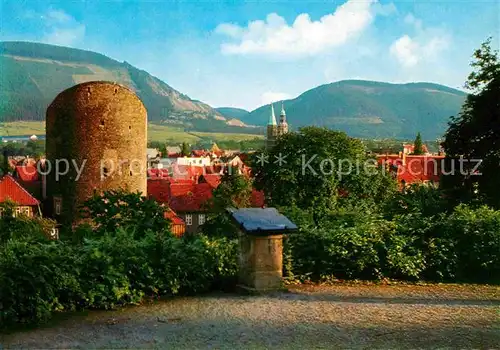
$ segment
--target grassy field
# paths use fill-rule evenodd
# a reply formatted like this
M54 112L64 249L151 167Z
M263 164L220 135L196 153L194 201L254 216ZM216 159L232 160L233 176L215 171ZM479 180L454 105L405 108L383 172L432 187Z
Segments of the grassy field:
M257 138L264 139L263 135L248 134L230 133L191 132L185 132L182 128L155 124L148 124L148 139L151 141L163 141L171 143L179 143L183 142L194 143L202 139L209 139L215 141L225 141L232 140L239 141ZM45 126L44 122L33 122L22 121L18 122L0 123L0 136L6 136L29 135L33 134L40 135L45 134Z

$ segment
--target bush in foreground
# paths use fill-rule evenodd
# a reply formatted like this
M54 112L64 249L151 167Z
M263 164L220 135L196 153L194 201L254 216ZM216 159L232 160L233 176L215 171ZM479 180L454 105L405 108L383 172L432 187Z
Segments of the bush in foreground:
M107 309L122 305L139 302L146 296L165 296L205 292L218 287L228 280L233 280L236 273L236 243L225 239L210 239L201 236L185 240L176 238L170 235L159 235L149 230L143 238L136 238L133 229L122 229L111 235L106 235L101 238L84 239L83 243L76 245L61 241L32 242L17 240L9 240L0 246L0 327L19 323L33 323L46 321L54 311L72 310L86 308L102 308Z

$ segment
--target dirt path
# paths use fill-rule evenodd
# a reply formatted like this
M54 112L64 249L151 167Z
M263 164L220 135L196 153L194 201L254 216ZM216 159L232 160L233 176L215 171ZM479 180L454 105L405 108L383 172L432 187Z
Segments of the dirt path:
M148 305L107 312L101 311L90 312L86 315L74 316L50 326L3 336L0 341L5 348L99 348L216 349L265 349L364 348L500 348L500 288L489 286L407 286L340 285L336 286L293 286L290 293L279 293L267 296L213 295L201 297L177 298Z

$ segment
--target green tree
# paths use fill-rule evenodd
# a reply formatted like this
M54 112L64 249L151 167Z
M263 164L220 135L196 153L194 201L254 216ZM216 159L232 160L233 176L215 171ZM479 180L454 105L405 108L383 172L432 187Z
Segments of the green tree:
M187 142L183 142L181 146L181 155L184 156L190 156L191 152L191 148L189 144Z
M169 231L170 221L164 217L165 209L155 201L142 196L140 193L132 193L121 190L107 191L102 194L96 194L84 203L83 213L84 217L91 218L97 234L111 234L116 233L119 228L135 228L135 236L142 237L148 229L157 232L165 232Z
M412 154L415 155L423 155L424 153L422 140L420 132L418 132L415 139L414 144L414 150Z
M208 201L207 206L209 213L207 220L203 227L203 232L211 236L221 236L234 237L236 233L226 210L229 207L242 208L251 206L252 192L252 181L247 177L238 173L233 168L226 168L219 185L213 192L212 198Z
M498 101L500 94L500 60L498 52L491 49L491 37L474 53L473 72L469 75L466 86L474 91L468 96L459 115L452 117L443 144L447 157L447 172L454 170L452 175L443 177L442 182L443 187L449 192L449 196L458 201L465 201L478 200L500 208L500 197L498 193L500 182L498 175L500 171L500 120L500 105Z
M273 206L284 207L295 207L302 210L308 210L313 209L314 222L318 225L328 212L335 208L339 199L347 196L353 199L369 198L372 192L378 192L377 184L371 184L364 175L369 176L378 176L381 171L374 160L368 160L362 142L348 136L344 133L323 128L311 127L305 127L296 132L286 134L279 138L273 148L261 154L258 152L252 162L257 188L263 189L267 197L267 203ZM394 181L386 174L381 175L387 177L389 182Z

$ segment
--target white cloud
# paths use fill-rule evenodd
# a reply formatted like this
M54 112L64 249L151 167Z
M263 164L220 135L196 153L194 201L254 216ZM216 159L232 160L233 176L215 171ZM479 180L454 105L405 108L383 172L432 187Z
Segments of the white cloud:
M288 55L313 55L344 44L349 40L361 34L373 21L376 15L387 15L392 13L396 10L394 4L382 5L376 0L361 1L357 0L349 0L337 8L334 13L326 15L316 21L312 21L309 15L305 13L298 15L292 24L288 25L284 18L275 13L268 14L265 20L258 20L250 22L246 28L234 24L224 23L216 27L216 33L223 34L237 42L225 43L221 45L222 52L226 54L265 54Z
M59 23L66 23L74 20L75 19L63 11L61 10L50 10L47 14L47 18Z
M71 46L82 42L84 38L86 29L85 25L79 22L72 16L61 10L51 10L39 17L44 21L46 29L42 39L42 42L56 45Z
M83 38L85 34L85 26L80 24L75 27L71 28L60 28L54 29L50 32L46 34L42 40L44 42L51 44L65 46L71 46L75 44L80 42Z
M404 35L397 40L391 45L390 49L390 53L397 58L400 63L404 66L410 67L416 65L419 60L419 45L411 39L408 35Z
M434 28L424 28L422 21L410 13L404 17L404 22L412 26L415 33L413 36L405 34L393 42L389 49L390 54L397 59L402 66L407 68L414 67L418 64L424 62L429 62L433 61L439 57L440 53L448 48L451 40L450 36L445 31Z
M289 94L281 92L273 92L269 91L264 93L263 93L261 97L261 104L264 105L284 100L290 99L292 96Z

